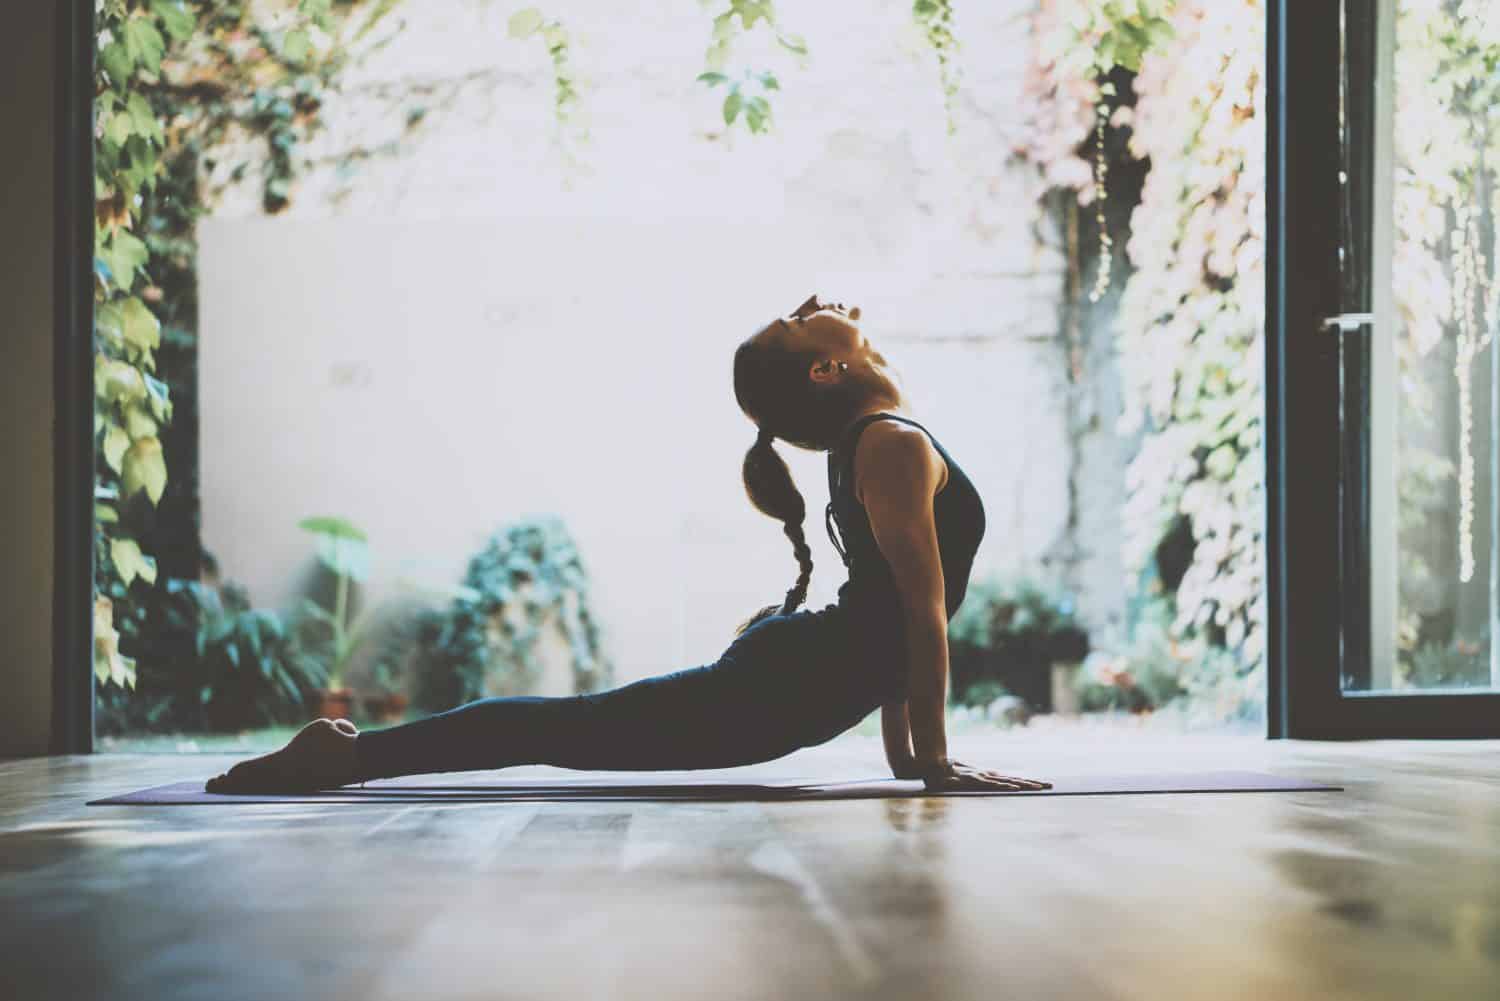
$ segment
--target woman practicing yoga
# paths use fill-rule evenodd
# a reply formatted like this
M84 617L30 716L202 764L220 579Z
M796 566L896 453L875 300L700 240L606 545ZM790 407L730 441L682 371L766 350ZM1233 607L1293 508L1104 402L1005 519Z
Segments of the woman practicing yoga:
M534 764L598 770L666 770L720 768L766 761L830 740L880 708L886 757L895 778L922 780L929 790L1037 790L1051 785L965 765L948 758L943 716L948 682L947 624L963 600L975 552L984 531L984 510L974 486L948 452L911 417L894 373L856 325L861 311L812 298L737 346L733 375L737 404L760 430L743 463L743 482L754 507L783 523L801 572L782 603L766 607L745 623L717 661L599 692L563 697L484 698L407 724L359 732L347 719L309 722L283 749L239 763L205 784L208 792L296 792L330 788L375 778ZM778 438L803 449L827 452L830 497L825 526L849 571L835 603L817 611L798 609L806 597L812 564L804 533L805 504L773 442Z

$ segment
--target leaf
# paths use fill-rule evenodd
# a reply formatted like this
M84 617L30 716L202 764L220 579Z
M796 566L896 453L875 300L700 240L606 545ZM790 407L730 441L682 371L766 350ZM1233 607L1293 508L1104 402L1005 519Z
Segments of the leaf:
M152 412L161 422L170 422L173 410L169 387L163 382L148 373L143 373L143 378Z
M1162 18L1155 18L1148 21L1146 25L1146 32L1152 47L1162 46L1176 37L1175 29L1169 20Z
M178 0L151 0L151 9L161 20L168 33L174 40L183 41L190 37L196 26L196 17Z
M115 508L108 505L95 504L95 521L102 523L115 523L119 521L119 515Z
M150 256L145 243L126 230L117 228L112 236L109 247L101 254L114 277L117 287L124 291L128 291L133 283L136 270L144 266Z
M136 367L126 362L100 357L96 364L96 393L104 398L106 402L123 403L143 398L145 394L145 387L142 374Z
M712 86L727 82L728 78L724 73L710 71L702 73L696 78L697 81L705 83Z
M726 98L723 104L723 118L726 124L732 124L740 111L743 101L739 90L733 90Z
M158 503L165 489L167 473L163 451L159 438L147 437L135 441L125 454L121 476L121 487L125 497L130 497L144 489L153 504Z
M755 97L747 101L745 107L746 118L752 132L758 134L763 132L770 116L770 107L768 101L762 97Z
M151 583L155 583L157 573L155 560L143 554L136 540L128 538L115 538L110 541L110 556L115 568L127 588L137 576Z
M120 305L120 317L123 336L126 342L143 351L155 350L160 344L160 323L140 299L132 296Z
M165 49L165 43L159 31L149 19L142 17L133 17L126 21L122 30L123 40L127 54L133 62L143 67L153 76L159 72L161 59Z
M305 62L311 50L311 41L306 31L299 29L294 29L287 32L283 39L282 54L287 61L294 64L300 64Z
M130 437L125 430L117 424L110 424L105 434L102 450L107 464L118 474L121 470L121 463L125 452L130 444Z
M800 35L784 35L777 33L777 42L783 47L800 56L806 56L809 51L804 37Z
M298 527L311 533L333 537L367 541L367 535L349 520L334 516L315 516L306 518L298 523Z
M124 343L123 322L119 305L112 302L102 304L95 308L95 328L97 333L109 341L111 345L117 348L123 348Z
M523 39L535 33L542 25L544 17L540 10L534 7L529 7L521 10L512 15L508 22L507 32L510 37L518 39Z
M705 64L710 71L719 71L723 70L728 60L729 50L727 42L717 42L709 47L705 56Z
M739 7L741 21L745 29L751 29L758 20L771 21L770 14L764 4L744 2Z
M301 0L299 7L299 12L325 31L330 31L332 27L331 12L331 0Z
M99 55L100 64L108 75L112 84L121 88L125 86L134 68L134 60L122 43L115 41L105 46Z
M140 135L150 137L157 145L164 141L164 134L160 121L151 107L149 102L143 94L136 92L131 94L127 102L127 111L133 131Z
M103 131L106 139L118 146L123 146L132 133L133 127L132 117L125 111L111 113Z
M125 409L125 429L131 440L137 440L154 436L158 433L158 424L140 403L130 403Z

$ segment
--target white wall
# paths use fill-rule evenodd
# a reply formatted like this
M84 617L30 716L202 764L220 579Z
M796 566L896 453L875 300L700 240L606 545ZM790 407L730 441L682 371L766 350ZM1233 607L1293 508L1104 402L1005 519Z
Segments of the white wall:
M796 567L780 527L749 507L738 470L754 430L734 405L729 371L734 344L814 291L864 308L866 331L905 376L915 410L979 484L990 518L978 569L1033 562L1055 545L1067 519L1066 435L1056 334L1060 260L1037 246L1035 182L1006 158L1024 109L1019 102L1028 2L962 10L966 88L959 136L946 137L935 65L909 25L909 4L830 3L781 13L814 47L808 70L782 67L776 136L724 135L715 99L695 85L710 16L577 1L549 9L576 29L575 65L596 80L584 102L594 137L580 152L592 173L567 175L550 145L550 75L542 49L503 38L504 9L452 0L430 6L331 103L320 153L375 141L405 107L382 96L422 80L429 120L394 156L368 159L347 185L330 169L309 173L282 218L258 218L253 185L236 190L201 228L203 529L224 570L264 602L289 601L310 554L295 522L309 513L346 513L371 531L377 562L375 598L403 574L453 581L489 531L524 512L559 512L580 539L622 681L716 658L740 620L790 587ZM844 571L823 532L824 456L790 455L806 500L815 564L812 607L831 601ZM443 81L474 78L446 99Z

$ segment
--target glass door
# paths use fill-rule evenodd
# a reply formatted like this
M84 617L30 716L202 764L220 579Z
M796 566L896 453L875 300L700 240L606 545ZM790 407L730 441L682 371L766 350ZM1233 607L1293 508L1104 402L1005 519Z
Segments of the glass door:
M1493 641L1500 614L1500 461L1500 349L1494 342L1500 310L1500 6L1489 0L1342 0L1339 23L1337 312L1320 318L1316 333L1333 340L1338 384L1339 702L1341 715L1373 731L1443 733L1445 718L1467 733L1477 719L1500 719L1500 703L1491 696L1500 691L1500 644Z

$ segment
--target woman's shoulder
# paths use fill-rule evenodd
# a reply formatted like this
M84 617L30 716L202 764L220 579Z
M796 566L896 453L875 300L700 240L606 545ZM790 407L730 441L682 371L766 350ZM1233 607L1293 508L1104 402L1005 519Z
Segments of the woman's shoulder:
M908 480L915 476L930 476L940 489L947 477L946 464L928 433L922 427L904 420L883 419L870 421L855 442L853 487L857 498L863 499L863 489L866 484L880 481L885 478Z

